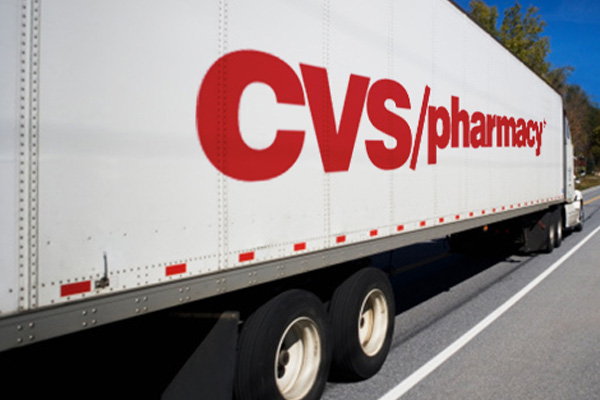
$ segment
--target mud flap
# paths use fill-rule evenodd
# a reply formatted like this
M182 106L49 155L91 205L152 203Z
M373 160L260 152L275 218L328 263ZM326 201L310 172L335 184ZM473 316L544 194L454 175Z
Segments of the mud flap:
M524 227L524 243L520 250L521 252L528 253L543 251L547 251L548 230L553 228L554 224L559 220L560 214L560 209L556 207L556 209L537 214L529 223L528 225Z
M239 316L238 312L226 312L215 316L217 320L213 328L177 374L160 398L164 400L209 399L220 400L231 400L233 395L233 385L235 370ZM197 318L209 318L204 315Z

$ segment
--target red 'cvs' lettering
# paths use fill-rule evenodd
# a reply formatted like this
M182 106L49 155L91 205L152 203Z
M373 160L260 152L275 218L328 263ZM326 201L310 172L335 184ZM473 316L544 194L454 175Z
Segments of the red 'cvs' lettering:
M396 145L393 149L388 149L382 140L366 140L366 147L368 155L372 163L379 168L385 170L392 170L400 167L407 161L411 151L412 143L412 137L409 125L404 119L386 109L385 104L386 100L391 99L395 103L396 107L410 109L410 99L404 87L397 82L392 80L385 79L377 81L373 84L370 90L367 105L367 111L371 122L375 128L390 136L396 140Z
M336 127L327 72L324 68L317 67L301 64L301 69L306 89L310 109L325 172L348 171L356 139L369 82L369 78L354 75L350 76L345 102L339 125L339 131Z
M284 173L295 163L300 154L304 139L304 131L294 131L278 130L274 141L268 148L260 150L249 147L244 141L240 133L238 113L241 96L245 88L252 83L264 83L274 91L278 103L296 105L304 105L303 88L295 72L283 61L269 54L255 51L245 50L226 54L211 66L202 82L197 101L197 129L201 145L212 164L224 174L233 178L246 181L268 180Z

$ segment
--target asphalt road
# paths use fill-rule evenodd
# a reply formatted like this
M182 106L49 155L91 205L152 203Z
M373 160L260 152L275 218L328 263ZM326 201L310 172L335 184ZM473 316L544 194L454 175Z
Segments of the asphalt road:
M600 187L584 192L586 219L583 231L568 234L560 247L550 254L527 256L509 254L467 256L449 253L442 242L432 242L397 251L392 262L394 282L399 309L391 352L381 371L374 378L358 383L329 383L323 400L469 399L600 399L600 235L596 230L600 225Z

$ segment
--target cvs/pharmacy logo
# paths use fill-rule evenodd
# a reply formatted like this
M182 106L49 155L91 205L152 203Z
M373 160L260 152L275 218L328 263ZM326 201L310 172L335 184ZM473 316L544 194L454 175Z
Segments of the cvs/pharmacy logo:
M419 119L414 139L409 124L400 116L387 109L384 103L391 99L397 108L411 109L410 97L404 87L395 80L382 79L370 84L370 78L351 74L349 80L339 125L335 120L327 72L325 68L300 64L301 80L293 69L282 60L270 54L252 50L241 50L224 55L210 67L201 85L197 101L196 121L200 143L210 162L225 175L243 181L260 181L274 178L284 173L294 165L300 155L304 142L305 130L277 130L273 141L266 149L251 148L242 137L239 124L239 108L243 91L251 84L260 83L268 85L273 91L279 104L306 106L305 91L324 171L328 173L333 172L348 171L355 145L360 121L366 104L366 113L373 127L396 141L393 147L387 147L383 140L365 140L366 153L374 166L383 170L394 170L404 165L411 155L410 169L416 168L425 121L428 114L428 164L437 164L437 151L450 145L455 148L504 147L537 147L536 156L540 154L541 138L545 123L477 112L470 113L460 108L459 97L451 97L451 112L445 107L428 106L430 88L425 86Z

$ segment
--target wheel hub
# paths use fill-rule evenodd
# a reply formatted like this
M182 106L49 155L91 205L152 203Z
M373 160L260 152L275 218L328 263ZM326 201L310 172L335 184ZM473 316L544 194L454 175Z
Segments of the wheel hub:
M374 289L366 296L360 311L359 324L358 328L359 340L362 350L369 356L374 356L380 351L385 341L387 334L389 311L385 297L382 291L378 289Z
M301 317L292 322L286 330L280 342L278 349L278 354L275 365L275 376L277 386L282 396L286 400L298 400L303 398L310 390L313 386L317 376L321 360L321 343L318 330L315 322L310 319L305 317Z

